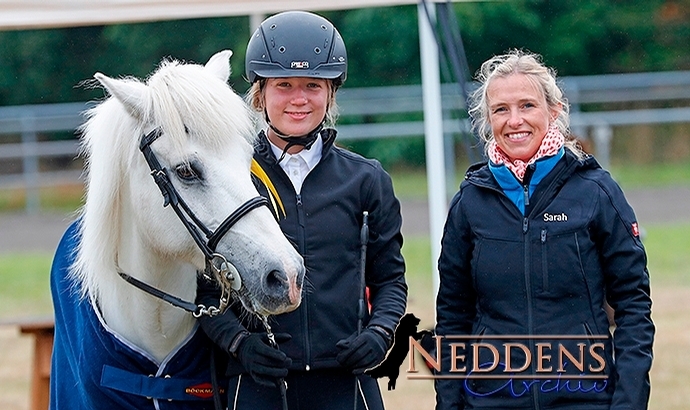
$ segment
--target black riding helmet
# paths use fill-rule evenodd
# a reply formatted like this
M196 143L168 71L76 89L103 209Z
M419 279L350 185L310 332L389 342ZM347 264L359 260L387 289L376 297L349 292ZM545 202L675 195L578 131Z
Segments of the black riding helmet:
M333 80L334 86L339 87L345 81L347 74L347 58L345 45L336 28L326 19L315 14L301 11L290 11L277 14L264 20L252 36L247 47L245 63L246 76L251 84L262 78L307 77Z
M315 14L301 11L290 11L277 14L264 20L249 40L246 53L245 68L247 79L253 84L261 79L271 78L304 77L331 80L335 91L345 81L347 73L347 58L345 44L337 30L328 20ZM264 108L264 114L267 124L276 135L287 143L278 162L283 160L289 148L298 144L309 149L316 140L323 128L325 117L317 127L305 135L287 135L273 125Z

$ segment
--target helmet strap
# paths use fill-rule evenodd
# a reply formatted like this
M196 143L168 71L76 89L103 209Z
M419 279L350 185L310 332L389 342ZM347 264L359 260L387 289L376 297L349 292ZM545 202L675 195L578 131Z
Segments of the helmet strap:
M290 136L277 129L271 122L266 112L264 112L266 121L270 129L281 139L288 144L283 148L283 152L278 160L278 164L284 159L289 149L294 146L301 146L305 149L310 149L318 137L323 127L325 117L318 126L311 131L304 135L298 136Z

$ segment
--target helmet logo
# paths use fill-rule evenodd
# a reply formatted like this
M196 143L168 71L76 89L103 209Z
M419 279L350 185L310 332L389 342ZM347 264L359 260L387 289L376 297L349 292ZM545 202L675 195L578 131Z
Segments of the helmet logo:
M308 69L309 67L309 62L307 61L292 61L291 64L291 68L294 69Z

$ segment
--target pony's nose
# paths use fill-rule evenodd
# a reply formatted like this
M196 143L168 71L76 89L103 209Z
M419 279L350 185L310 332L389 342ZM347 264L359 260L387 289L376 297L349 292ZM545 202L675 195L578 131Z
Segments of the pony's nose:
M301 289L303 285L304 279L305 279L304 270L301 270L296 276L295 280L295 284L297 288Z
M301 298L301 284L297 284L298 280L301 283L303 279L303 275L289 277L284 270L273 270L266 275L264 282L264 292L267 298L266 301L270 306L271 303L283 306L287 303L287 311L293 310L300 304Z
M273 296L271 297L281 298L285 296L289 288L289 284L287 276L285 272L281 270L273 270L267 274L265 280L265 289L268 295Z

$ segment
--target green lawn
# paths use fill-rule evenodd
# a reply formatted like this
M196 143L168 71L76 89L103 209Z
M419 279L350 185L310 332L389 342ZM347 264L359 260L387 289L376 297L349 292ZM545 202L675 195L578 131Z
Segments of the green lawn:
M641 166L632 164L620 165L615 165L611 167L610 172L623 189L645 187L659 187L679 185L690 185L690 161L685 162L667 163Z
M43 253L13 253L0 255L0 319L47 315L52 311L49 287L49 274L52 255ZM653 285L668 286L690 286L690 234L690 223L680 225L652 225L646 227L645 246L648 252L649 268ZM430 246L428 237L420 236L405 237L403 252L407 265L407 276L410 287L411 305L427 311L433 305L431 273Z
M0 313L0 320L17 317L22 318L49 315L52 311L52 305L49 286L49 277L52 255L45 253L11 253L9 254L0 254Z
M621 165L615 165L610 168L610 173L623 189L646 187L661 187L677 185L690 185L690 162L673 163L646 165L635 165L631 164ZM394 169L389 172L393 180L395 191L399 197L404 199L425 198L427 194L427 182L425 170L413 169ZM448 181L448 188L451 194L456 191L463 178L467 165L459 165L455 177L455 181Z
M646 237L644 242L648 257L648 264L652 285L677 286L690 287L690 223L674 225L670 224L646 226Z

